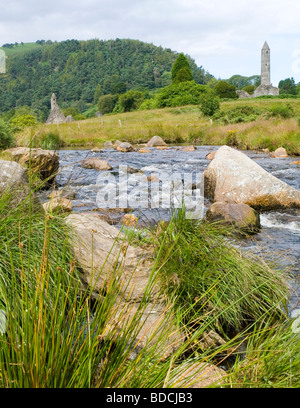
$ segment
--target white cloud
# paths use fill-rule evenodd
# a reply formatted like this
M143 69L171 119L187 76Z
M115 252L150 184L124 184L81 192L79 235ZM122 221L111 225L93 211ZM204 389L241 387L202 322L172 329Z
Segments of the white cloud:
M45 2L34 0L12 0L2 5L0 17L0 43L21 41L28 42L43 39L62 40L72 38L82 39L97 38L104 39L117 38L133 38L149 42L189 54L201 65L217 76L225 78L237 73L248 75L259 73L260 65L260 49L266 39L271 47L271 60L274 83L293 74L293 51L300 48L300 35L299 22L300 2L296 0L288 0L284 2L276 0L209 0L109 0L87 0L79 2L68 0Z

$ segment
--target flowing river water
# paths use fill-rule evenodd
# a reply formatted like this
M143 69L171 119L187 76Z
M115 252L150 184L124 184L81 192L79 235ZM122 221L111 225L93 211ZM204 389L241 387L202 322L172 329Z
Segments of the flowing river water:
M202 173L210 162L206 158L207 153L217 150L217 147L209 146L198 146L194 152L184 152L174 145L165 150L150 149L151 153L144 154L133 152L122 153L112 149L106 149L101 153L88 150L62 150L58 151L60 158L60 170L56 181L58 189L68 185L75 193L75 197L72 201L74 211L86 211L95 210L100 207L99 200L96 200L99 189L97 178L101 172L91 169L85 169L80 166L81 161L92 156L108 161L113 168L108 172L113 176L119 174L119 166L124 165L142 170L145 176L155 173L159 173L166 178L175 173L188 174ZM260 214L262 228L260 232L254 236L241 240L239 244L244 249L253 251L266 258L275 258L281 267L288 267L292 274L289 306L291 311L300 308L300 209L268 211ZM300 166L291 163L296 159L292 157L275 159L266 154L249 151L245 153L262 167L279 179L300 190ZM168 210L149 209L134 211L145 222L151 222L161 217L165 219L171 214ZM205 200L204 205L205 211L210 204ZM46 200L45 192L41 199Z

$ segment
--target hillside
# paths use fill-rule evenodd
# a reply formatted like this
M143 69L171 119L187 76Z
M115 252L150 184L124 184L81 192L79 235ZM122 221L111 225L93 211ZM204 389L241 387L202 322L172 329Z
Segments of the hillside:
M42 47L40 44L34 43L21 43L23 44L18 44L13 46L12 48L4 47L0 47L0 50L3 50L8 58L19 54L25 53L31 51L35 49L38 49Z
M178 54L174 51L136 40L122 39L103 41L94 39L87 41L69 40L58 43L28 44L18 45L10 49L4 48L7 55L7 71L5 75L0 75L0 112L4 112L12 108L27 105L31 107L40 117L45 118L49 110L51 93L55 91L59 103L65 107L76 103L80 110L86 109L93 102L97 85L103 94L124 92L129 89L140 87L147 88L151 90L167 85L170 78L169 73ZM202 67L198 67L192 58L188 57L195 81L199 83L205 83L212 77Z

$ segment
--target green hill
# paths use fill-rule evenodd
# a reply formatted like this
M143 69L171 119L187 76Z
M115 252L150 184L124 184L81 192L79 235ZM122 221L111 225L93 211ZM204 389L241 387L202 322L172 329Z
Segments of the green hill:
M171 67L179 54L174 51L136 40L122 39L104 41L95 39L87 41L69 40L57 43L41 41L28 44L9 45L3 48L7 56L7 67L6 74L0 75L0 112L5 112L12 108L27 105L43 119L48 115L50 104L50 97L53 92L57 95L58 101L62 107L75 106L82 112L95 102L95 92L97 87L97 94L119 94L133 88L147 88L151 91L169 84ZM196 83L205 84L212 76L201 67L198 67L193 59L187 55Z

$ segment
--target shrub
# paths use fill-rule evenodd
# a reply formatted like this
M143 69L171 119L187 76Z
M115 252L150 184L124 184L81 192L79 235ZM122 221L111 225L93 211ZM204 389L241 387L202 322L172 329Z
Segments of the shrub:
M208 92L208 93L202 95L200 105L200 109L202 113L206 116L211 116L215 114L220 108L219 98L212 92Z
M97 106L92 106L84 112L84 116L87 118L91 118L96 116L97 108Z
M0 119L0 150L2 150L13 146L14 144L14 140L12 136L12 129L10 125L2 119Z
M200 98L202 94L206 92L208 88L204 85L200 85L193 81L172 84L162 89L156 97L156 108L171 107L181 106L186 105L198 105L200 102Z
M117 95L109 94L105 95L104 95L99 98L98 106L98 110L103 114L107 114L113 112L115 106L117 101L118 97Z
M30 114L23 114L25 115L20 115L15 117L11 119L11 123L15 131L20 131L29 126L34 126L37 122L35 116L34 116Z
M143 101L144 99L144 93L140 91L136 90L130 90L125 93L119 96L118 103L120 106L123 112L127 112L138 109Z
M274 116L280 116L285 119L290 118L294 116L294 111L293 107L289 104L284 104L286 105L280 104L276 104L271 107L270 111L273 117Z
M232 85L225 81L222 80L217 82L213 89L220 98L226 98L235 99L238 97L236 93L236 87L233 85Z
M72 116L74 120L82 120L86 119L86 116L82 113L81 113L77 107L69 107L65 109L64 108L63 112L66 117L70 115Z
M241 105L235 107L228 111L222 110L214 114L213 118L220 123L225 124L236 123L249 122L257 120L264 112L258 108L246 105Z
M238 146L238 142L236 132L236 130L228 130L227 133L225 140L225 144L229 146Z
M156 107L156 102L155 98L149 98L151 99L147 99L143 101L139 107L139 110L148 110L155 109Z

